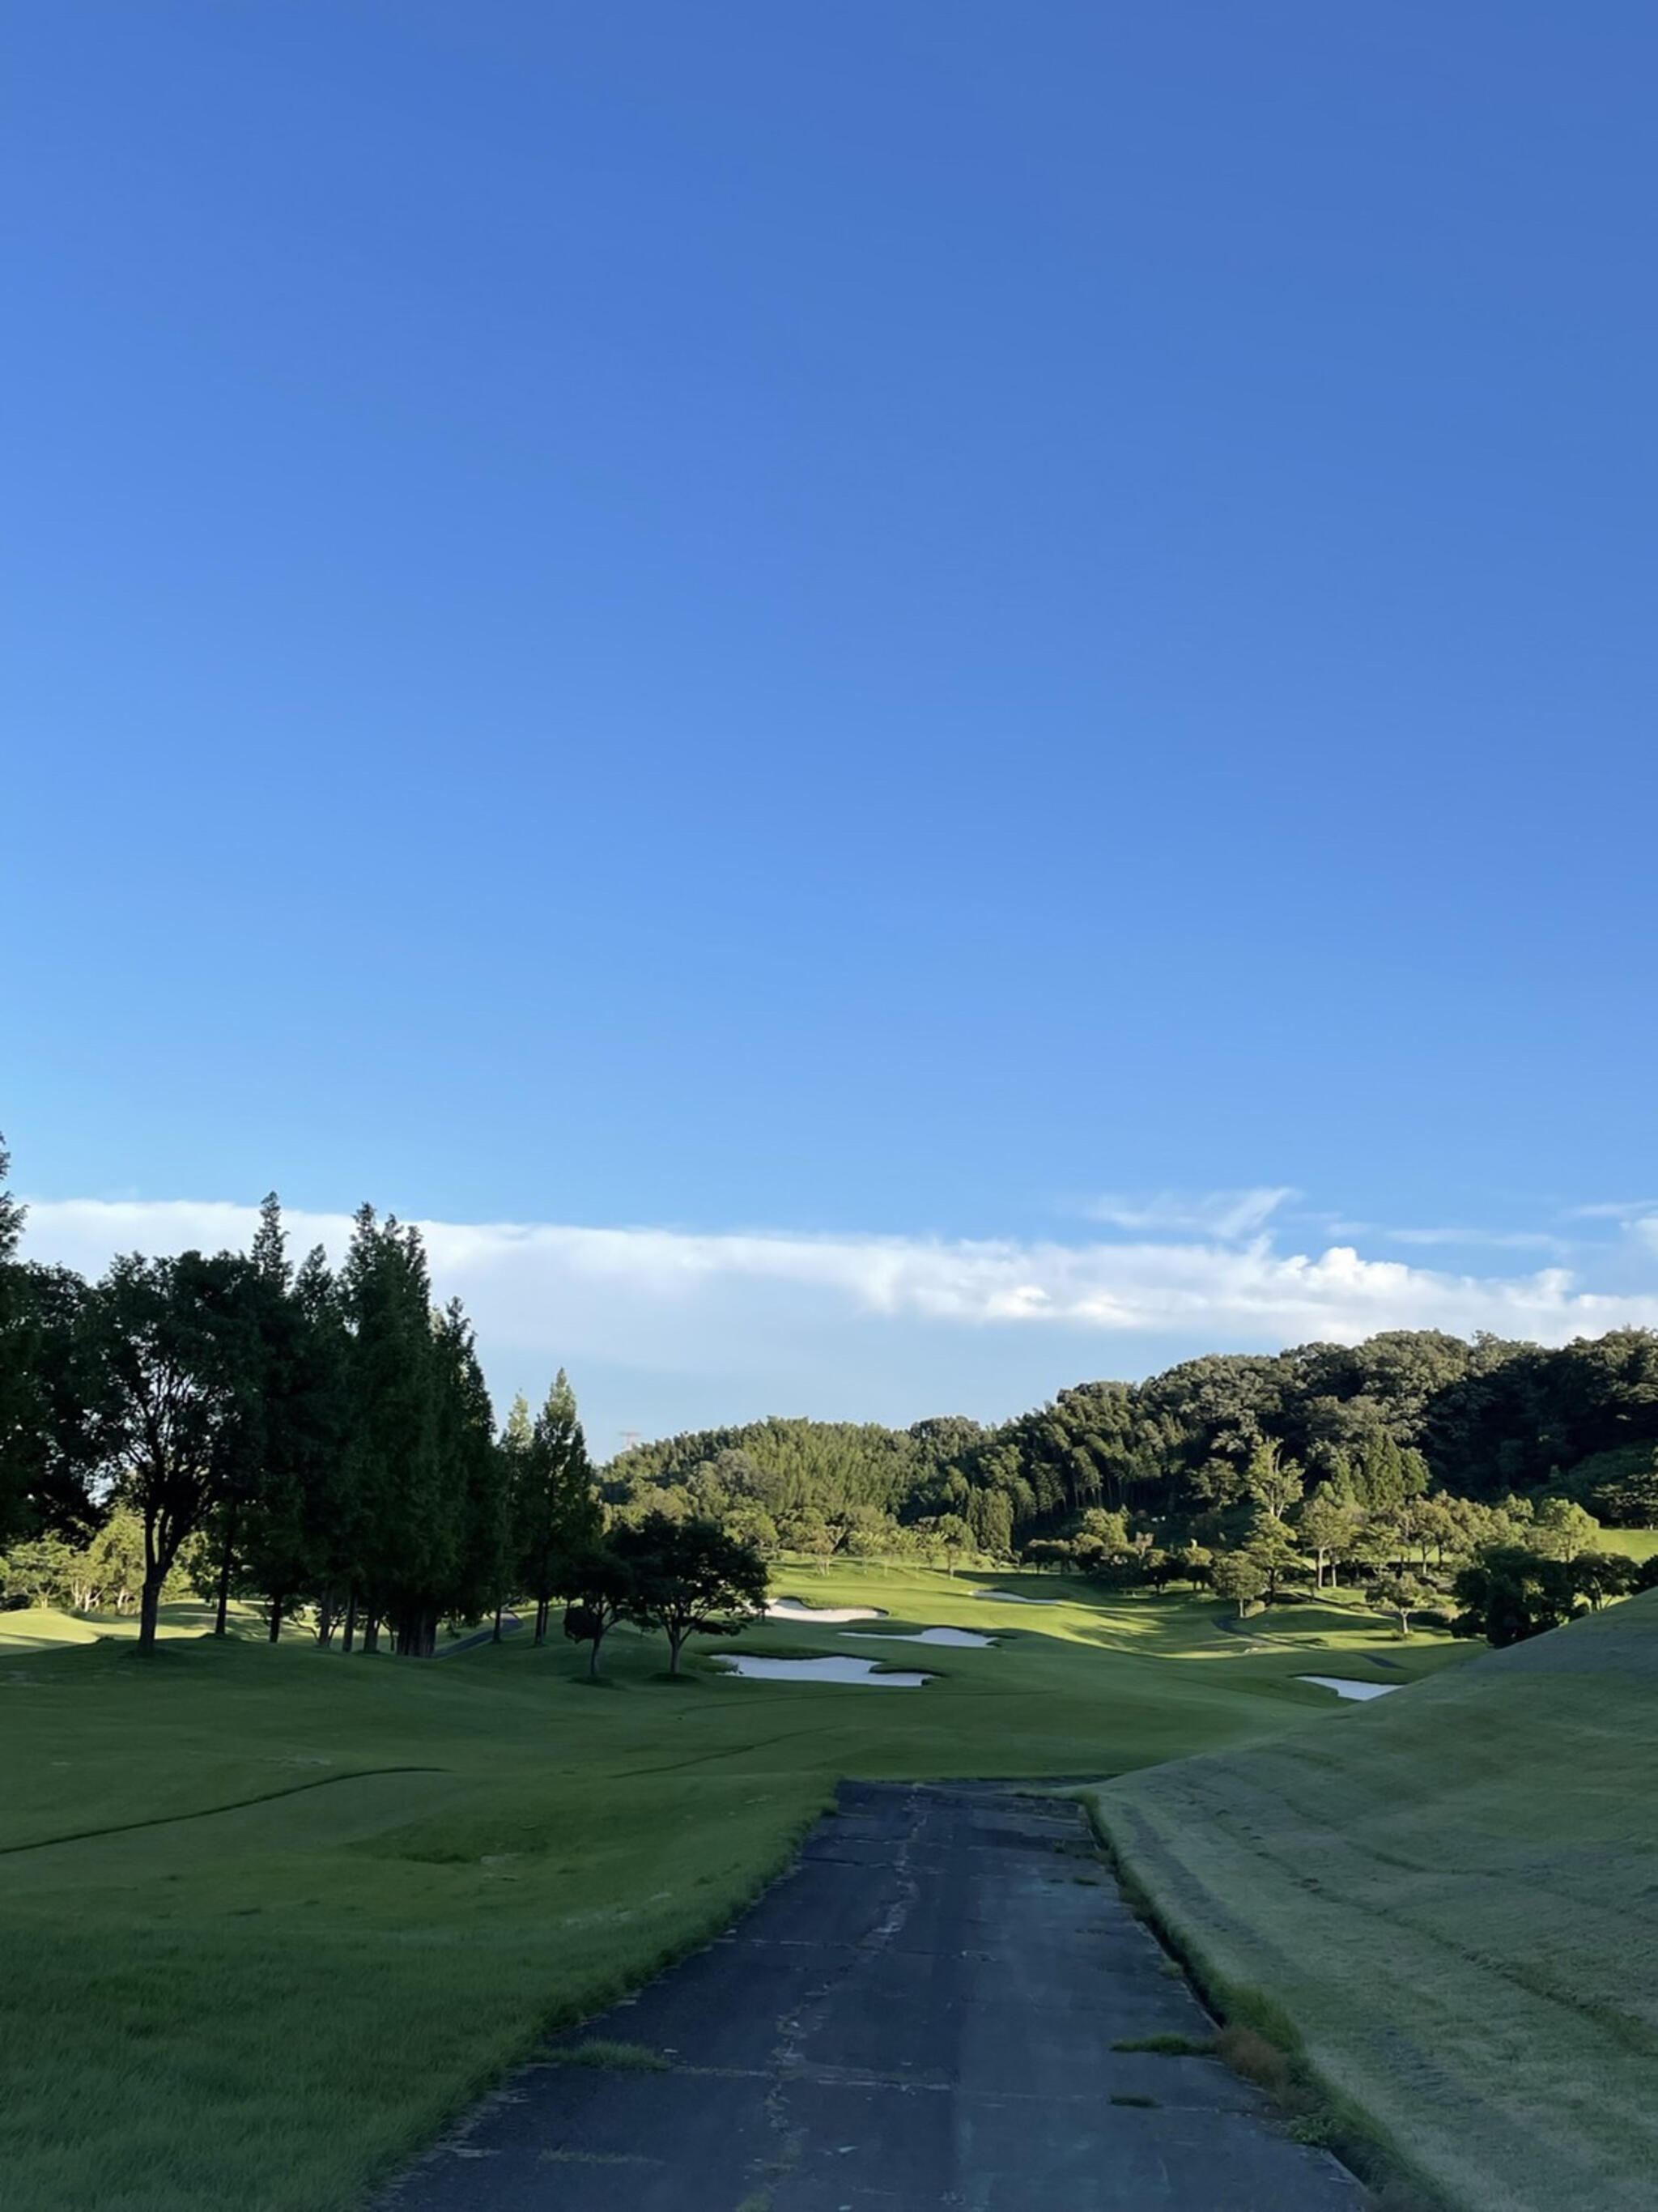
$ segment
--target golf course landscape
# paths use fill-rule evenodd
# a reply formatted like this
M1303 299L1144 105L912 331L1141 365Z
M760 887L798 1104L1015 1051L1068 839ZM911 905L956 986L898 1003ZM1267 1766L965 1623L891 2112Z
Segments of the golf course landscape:
M1651 406L1658 10L1611 7L550 6L545 0L92 0L14 11L11 563L0 1117L0 2212L1658 2212L1658 1062Z
M1335 1607L1277 1608L1270 1637L1224 1630L1212 1600L1109 1595L1068 1577L782 1566L774 1586L817 1607L879 1609L888 1618L835 1626L769 1621L741 1638L744 1652L884 1656L878 1635L943 1625L991 1636L983 1649L894 1644L890 1661L934 1678L917 1690L726 1680L703 1642L684 1680L665 1680L662 1638L618 1630L605 1647L608 1682L590 1687L580 1654L560 1639L537 1650L524 1633L423 1667L246 1636L207 1638L203 1608L173 1608L153 1658L137 1658L130 1624L84 1624L39 1610L0 1614L0 1692L9 1783L0 1810L0 1927L6 1951L0 2161L11 2201L37 2212L155 2212L226 2203L280 2212L354 2205L548 2028L593 2010L726 1923L783 1865L842 1777L1105 1778L1195 1753L1233 1753L1286 1735L1333 1747L1372 1718L1295 1677L1313 1671L1393 1684L1467 1668L1473 1649L1430 1634L1396 1643L1380 1618Z

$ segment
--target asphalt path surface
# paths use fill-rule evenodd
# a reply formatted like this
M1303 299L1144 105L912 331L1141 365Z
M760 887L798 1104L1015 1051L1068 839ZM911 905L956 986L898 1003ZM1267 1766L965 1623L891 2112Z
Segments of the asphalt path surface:
M556 2039L412 2171L385 2202L392 2212L1358 2212L1359 2186L1328 2154L1297 2144L1273 2125L1261 2095L1212 2058L1114 2051L1115 2042L1157 2035L1208 2038L1213 2024L1118 1893L1074 1806L997 1785L846 1785L794 1866L729 1933L609 2012ZM600 2038L655 2055L659 2069L589 2067L561 2056Z

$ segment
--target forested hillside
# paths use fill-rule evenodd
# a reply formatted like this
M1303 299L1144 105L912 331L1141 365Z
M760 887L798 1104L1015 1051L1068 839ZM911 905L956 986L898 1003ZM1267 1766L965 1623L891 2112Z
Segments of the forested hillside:
M1611 1526L1658 1522L1658 1334L1627 1329L1556 1350L1484 1336L1472 1342L1436 1332L1386 1332L1353 1347L1314 1344L1269 1356L1221 1354L1193 1360L1139 1383L1089 1382L1060 1392L1054 1402L993 1429L957 1416L922 1420L908 1429L777 1419L641 1445L618 1456L604 1473L606 1500L623 1515L651 1505L708 1514L793 1550L878 1550L894 1530L919 1529L994 1554L1055 1537L1095 1510L1210 1531L1252 1498L1250 1469L1264 1451L1295 1466L1306 1487L1363 1508L1392 1507L1404 1497L1442 1493L1485 1504L1552 1494L1575 1498Z

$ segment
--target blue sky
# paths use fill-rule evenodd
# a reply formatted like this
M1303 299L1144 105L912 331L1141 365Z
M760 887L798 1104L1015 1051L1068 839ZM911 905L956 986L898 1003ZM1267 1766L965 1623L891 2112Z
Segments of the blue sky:
M568 1360L597 1437L774 1409L891 1417L1011 1410L1080 1377L1423 1317L1545 1335L1658 1316L1654 1035L1655 586L1654 19L1635 5L1160 6L732 5L84 0L14 21L9 349L5 1059L0 1109L43 1257L201 1233L270 1186L325 1225L362 1198L439 1224L499 1391Z

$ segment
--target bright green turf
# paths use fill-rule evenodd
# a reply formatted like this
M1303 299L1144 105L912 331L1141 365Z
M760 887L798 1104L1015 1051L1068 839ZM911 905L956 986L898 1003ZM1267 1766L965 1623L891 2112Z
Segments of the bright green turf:
M1658 1529L1603 1528L1597 1541L1601 1547L1624 1553L1642 1562L1658 1553Z
M33 1607L0 1612L0 1659L22 1652L93 1644L103 1638L136 1640L139 1626L136 1611L125 1616L112 1612L88 1615L65 1614L51 1608ZM214 1608L206 1603L191 1602L164 1607L158 1633L171 1638L198 1636L213 1627ZM235 1607L232 1627L239 1637L262 1633L255 1619L242 1607Z
M1658 2191L1658 1593L1472 1665L1411 1693L1348 1711L1330 1728L1132 1776L1093 1792L1105 1831L1178 1938L1225 1988L1266 1996L1288 2017L1326 2082L1376 2118L1405 2160L1469 2212L1650 2212Z
M525 1637L432 1664L319 1654L307 1643L173 1639L147 1664L123 1640L23 1650L0 1663L5 1789L0 1795L0 2201L36 2212L168 2212L235 2203L240 2212L321 2212L347 2203L519 2052L542 2025L592 2009L722 1923L780 1865L840 1777L1095 1776L1304 1726L1320 1741L1344 1735L1352 1717L1291 1677L1307 1667L1384 1678L1366 1648L1413 1674L1466 1659L1466 1648L1425 1638L1401 1646L1373 1619L1283 1609L1247 1641L1218 1629L1212 1601L1100 1598L1058 1578L1012 1578L1014 1586L1066 1601L1050 1610L976 1600L972 1580L929 1571L785 1571L777 1586L820 1603L877 1603L913 1625L965 1624L1007 1637L988 1651L896 1646L891 1659L938 1677L922 1691L741 1682L703 1671L683 1686L659 1681L660 1642L619 1633L607 1648L616 1686L589 1689L570 1646L535 1652ZM824 1628L767 1625L739 1649L884 1655Z

